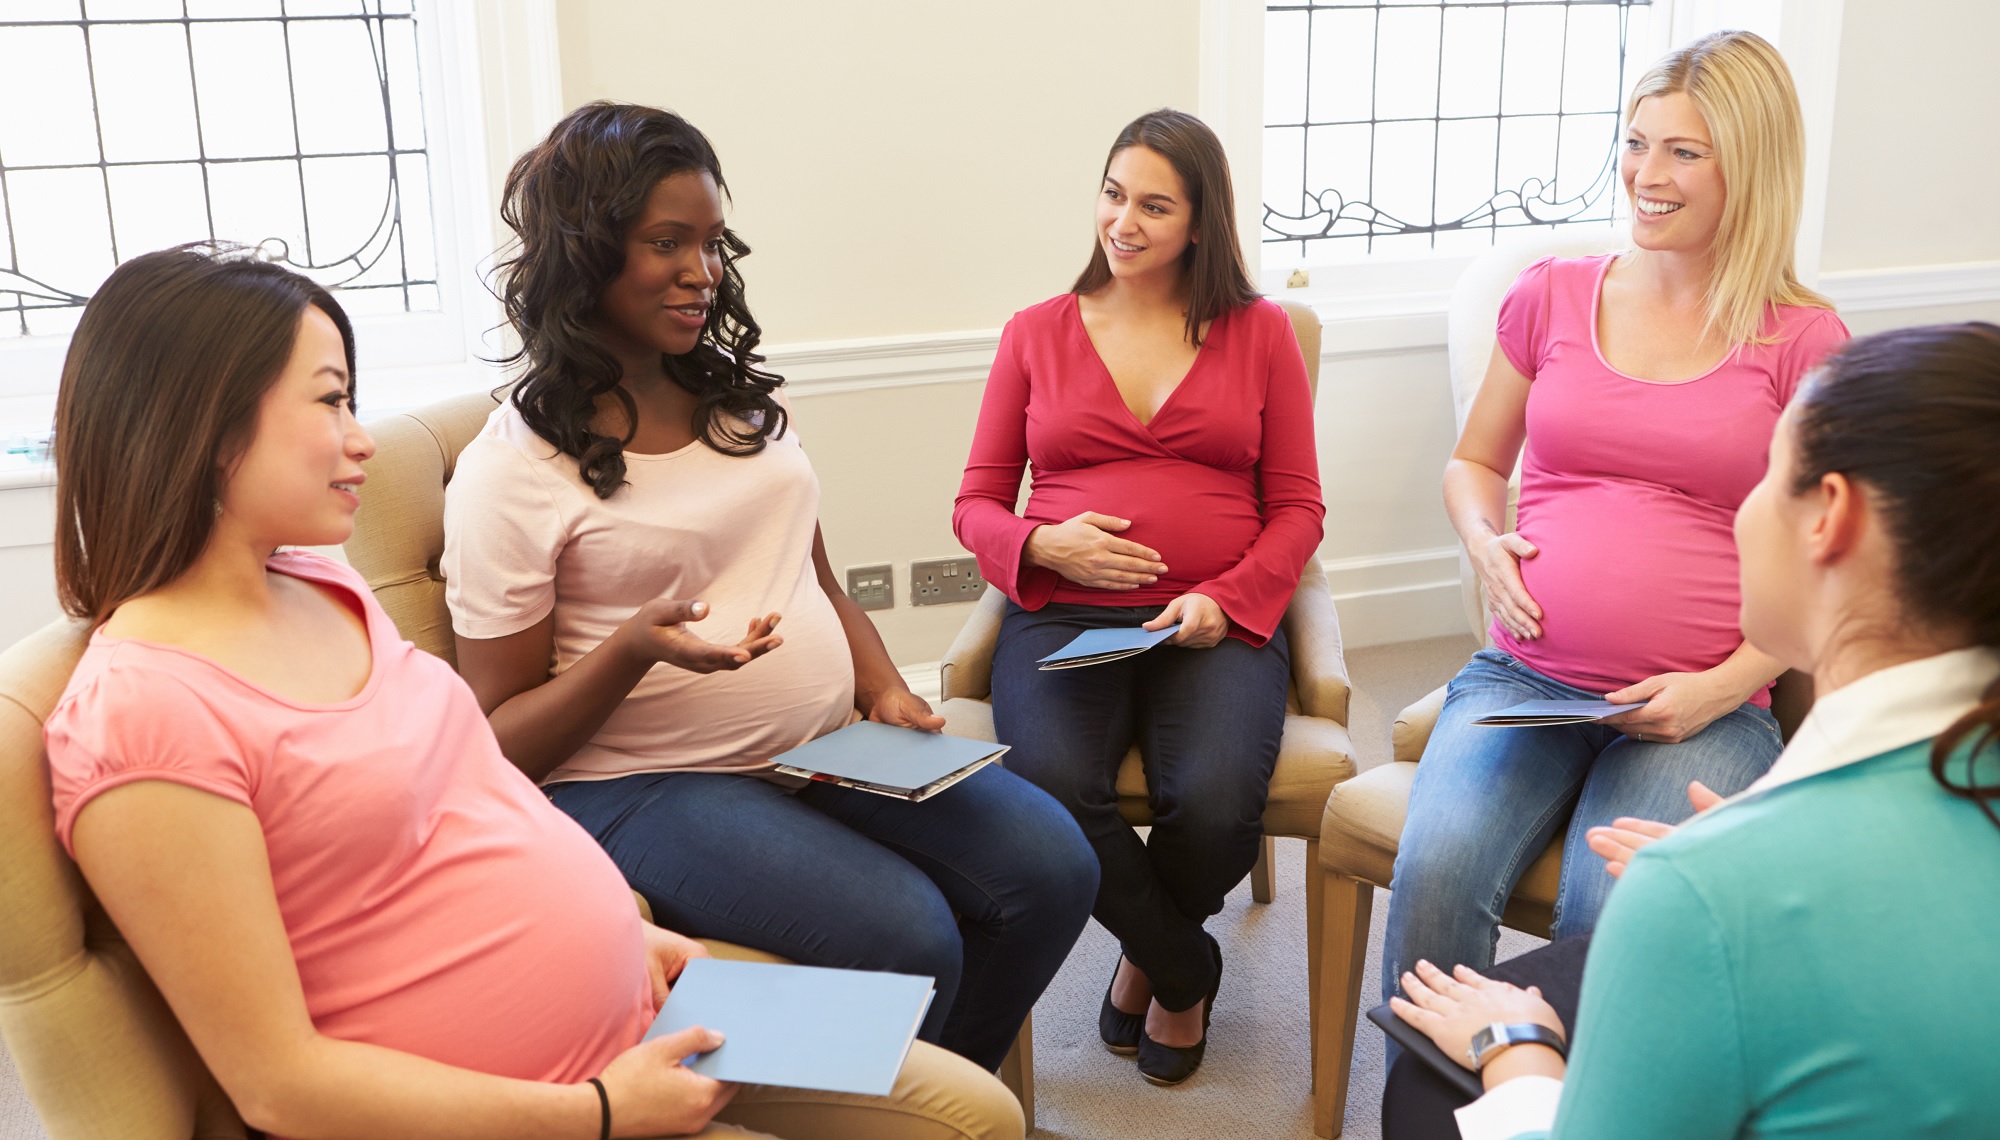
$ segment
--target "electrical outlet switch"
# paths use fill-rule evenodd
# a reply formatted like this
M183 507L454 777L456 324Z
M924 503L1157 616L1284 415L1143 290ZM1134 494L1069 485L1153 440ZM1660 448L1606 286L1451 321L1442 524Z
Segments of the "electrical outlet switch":
M987 586L972 556L915 561L911 565L911 605L920 606L972 601L980 598Z
M892 565L884 563L846 567L846 593L863 610L879 610L890 609L894 607Z

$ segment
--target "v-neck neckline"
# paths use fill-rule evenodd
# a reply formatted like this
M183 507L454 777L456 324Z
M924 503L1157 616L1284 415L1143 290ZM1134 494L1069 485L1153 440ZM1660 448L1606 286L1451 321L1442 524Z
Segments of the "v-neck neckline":
M1196 355L1186 371L1147 420L1141 421L1124 397L1082 319L1079 295L1071 293L1069 311L1077 334L1086 348L1113 400L1137 429L1158 441L1151 428L1173 405L1178 396L1188 385L1202 364L1222 318L1219 316L1210 322L1208 333L1197 348Z

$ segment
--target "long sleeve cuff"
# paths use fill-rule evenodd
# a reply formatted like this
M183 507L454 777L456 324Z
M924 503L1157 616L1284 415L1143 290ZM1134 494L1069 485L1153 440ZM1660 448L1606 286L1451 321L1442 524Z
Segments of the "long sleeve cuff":
M1454 1113L1463 1140L1530 1140L1547 1136L1554 1123L1563 1085L1562 1081L1547 1076L1524 1076L1506 1082Z

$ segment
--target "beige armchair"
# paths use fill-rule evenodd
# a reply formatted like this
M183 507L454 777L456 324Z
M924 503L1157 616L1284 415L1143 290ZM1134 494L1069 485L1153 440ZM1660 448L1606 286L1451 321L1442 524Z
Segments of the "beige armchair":
M1324 574L1315 558L1308 562L1283 620L1291 651L1292 679L1285 726L1264 815L1265 842L1252 878L1253 898L1266 904L1272 900L1271 847L1276 836L1305 839L1310 1019L1319 1021L1318 979L1322 971L1320 817L1333 787L1355 774L1347 726L1350 691L1337 614ZM989 590L979 601L945 656L941 668L942 713L947 719L947 733L986 740L996 740L990 702L993 655L1007 599L997 590ZM1134 826L1148 826L1152 819L1143 764L1136 744L1123 760L1116 782L1121 817ZM1303 304L1285 302L1306 361L1309 378L1316 393L1321 325L1317 316Z
M1373 888L1389 888L1415 771L1444 702L1446 689L1441 686L1400 713L1392 733L1392 759L1339 786L1326 804L1320 841L1326 966L1318 979L1321 1007L1335 1012L1316 1023L1314 1134L1327 1139L1341 1135L1372 914ZM1454 288L1448 322L1449 368L1460 429L1492 356L1499 304L1520 271L1544 256L1583 257L1625 247L1624 234L1599 232L1577 235L1554 231L1503 244L1473 262ZM1554 843L1526 868L1503 912L1504 925L1546 938L1549 933L1560 874L1563 830ZM1775 688L1773 708L1787 739L1812 702L1811 678L1788 673ZM1461 548L1461 586L1471 630L1484 638L1488 620L1482 591ZM1511 527L1519 477L1517 470L1510 484L1507 524Z
M364 507L344 551L403 635L420 648L455 664L455 648L440 565L444 544L444 495L459 453L477 435L498 403L494 394L478 393L442 401L416 411L384 418L367 425L378 449L367 465ZM949 1054L920 1043L912 1052L893 1100L899 1103L915 1095L943 1103L977 1091L977 1078L954 1070L954 1064L975 1068ZM1031 1023L1024 1026L1000 1073L1032 1129ZM880 1101L847 1104L846 1112L857 1115L856 1136L886 1135L895 1130L896 1109L883 1110ZM730 1115L760 1122L765 1118L748 1110L751 1104L782 1123L807 1110L799 1099L764 1098L753 1092ZM783 960L757 950L704 939L717 957L770 961ZM824 1117L837 1098L827 1095L814 1100L812 1110ZM822 1118L813 1135L830 1135ZM911 1116L899 1126L916 1127L923 1122ZM634 894L643 913L652 918L643 898ZM931 1132L894 1132L915 1138ZM951 1091L935 1095L947 1083Z

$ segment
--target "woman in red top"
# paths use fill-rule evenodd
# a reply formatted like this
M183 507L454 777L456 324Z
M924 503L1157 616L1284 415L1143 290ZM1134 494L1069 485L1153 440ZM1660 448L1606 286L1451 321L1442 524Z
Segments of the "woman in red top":
M1221 970L1219 947L1201 926L1253 865L1283 722L1290 656L1280 622L1306 561L1320 543L1322 514L1308 377L1287 316L1253 290L1238 250L1228 169L1219 140L1196 117L1165 109L1140 117L1121 132L1106 163L1091 261L1071 291L1016 314L1003 333L955 511L954 532L1010 600L992 667L995 724L1012 769L1050 792L1073 812L1099 856L1103 874L1094 913L1124 950L1100 1014L1101 1037L1114 1052L1137 1053L1142 1074L1158 1085L1179 1083L1198 1067ZM1035 664L1088 628L1180 626L1160 649L1108 664L1044 673ZM1146 843L1118 818L1114 780L1123 757L1136 739L1145 755L1155 825ZM1013 512L1023 468L1032 461L1032 495L1020 516Z

